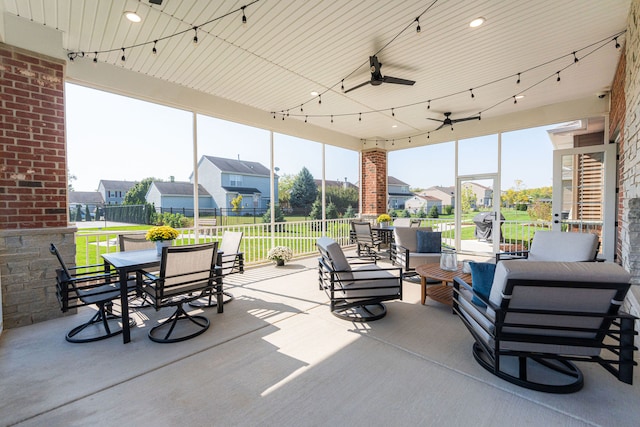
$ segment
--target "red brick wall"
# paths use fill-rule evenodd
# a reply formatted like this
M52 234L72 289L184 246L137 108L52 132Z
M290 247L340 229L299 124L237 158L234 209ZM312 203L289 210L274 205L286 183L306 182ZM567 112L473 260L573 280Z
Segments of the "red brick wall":
M617 202L617 227L616 231L617 235L616 242L615 254L617 261L621 260L622 252L622 242L621 237L624 193L622 181L624 166L624 151L625 147L624 138L624 130L626 109L625 86L626 62L626 56L623 49L611 87L610 99L611 105L610 111L609 134L611 139L615 138L618 133L618 153L616 185L618 189Z
M0 228L5 229L26 229L67 226L67 193L64 102L64 62L0 43Z
M361 175L362 177L362 214L369 215L378 215L387 211L387 155L386 151L374 150L372 151L366 151L362 153Z

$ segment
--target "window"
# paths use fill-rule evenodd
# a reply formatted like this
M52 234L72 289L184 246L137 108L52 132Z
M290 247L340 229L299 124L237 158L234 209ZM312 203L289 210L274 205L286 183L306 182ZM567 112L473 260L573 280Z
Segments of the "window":
M230 175L229 178L229 185L231 186L238 187L242 186L242 176L240 175Z

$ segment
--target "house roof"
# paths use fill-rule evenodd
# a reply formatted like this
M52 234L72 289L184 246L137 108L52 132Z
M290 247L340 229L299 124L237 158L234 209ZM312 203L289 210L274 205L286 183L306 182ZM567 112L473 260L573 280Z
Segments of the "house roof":
M100 180L100 184L106 189L114 191L127 191L137 184L137 181L110 180Z
M337 180L325 180L325 186L330 187L328 186L337 187L342 187L345 185L345 181ZM321 187L322 183L322 179L314 179L314 181L317 187ZM347 181L346 182L347 188L358 188L357 186Z
M455 194L455 186L432 186L422 191L427 191L434 190L443 192L449 195L454 196Z
M224 186L221 187L227 192L234 193L252 195L257 193L261 194L262 192L256 188L246 187Z
M159 193L164 196L193 196L193 183L189 182L173 182L155 181L151 183L157 189ZM198 187L198 192L199 196L211 196L200 184Z
M99 192L91 192L73 191L69 191L69 204L92 204L99 205L104 204L104 200L102 194Z
M413 196L413 193L397 192L389 192L388 195L391 196L396 196L409 197Z
M203 158L211 162L219 169L223 172L245 175L270 176L269 169L260 163L258 162L232 159L210 156L203 156Z
M392 176L388 176L388 185L409 185L409 184L399 179Z

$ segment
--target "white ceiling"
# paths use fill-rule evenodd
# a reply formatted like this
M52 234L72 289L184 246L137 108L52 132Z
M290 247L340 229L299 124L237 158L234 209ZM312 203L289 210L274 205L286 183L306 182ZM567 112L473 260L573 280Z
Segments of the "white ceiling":
M261 0L246 7L247 26L242 26L240 8L252 1L163 0L159 7L144 0L4 0L4 11L62 32L62 47L70 52L83 51L88 54L69 65L93 61L94 52L111 51L97 54L99 65L122 68L257 109L272 117L272 111L289 113L285 121L308 119L309 123L360 139L407 139L410 135L426 143L425 133L435 130L439 124L426 118L441 118L444 111L453 111L453 119L482 112L483 122L546 106L589 98L609 88L619 56L611 37L625 29L630 0L437 0L418 1L358 0L345 1L299 0ZM392 85L366 86L345 94L340 89L342 78L347 89L369 79L369 56L386 46L378 54L383 74L417 81L414 86ZM136 25L124 19L123 11L135 10L144 20ZM448 127L429 135L434 139L452 138ZM453 126L470 132L481 123L470 121ZM469 28L469 21L482 15L487 22L479 28ZM323 93L321 105L309 94L313 90ZM420 15L421 34L416 34L414 19ZM198 26L198 45L193 45L194 26ZM153 40L157 40L158 55L152 55ZM207 25L202 24L234 11L229 15ZM514 105L515 94L526 95ZM573 50L581 60L574 65ZM521 72L521 84L516 84L516 74ZM551 116L543 118L550 123L557 121ZM603 43L607 45L584 57ZM122 46L127 60L121 62ZM561 83L555 82L560 69ZM617 39L624 45L624 34Z

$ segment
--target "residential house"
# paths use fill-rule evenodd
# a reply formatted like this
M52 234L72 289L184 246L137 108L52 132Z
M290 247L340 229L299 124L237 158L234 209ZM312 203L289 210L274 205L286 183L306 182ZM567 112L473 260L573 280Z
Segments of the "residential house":
M325 186L328 187L342 187L346 189L349 188L353 188L357 190L358 188L357 186L347 181L346 177L344 181L340 180L325 180ZM322 180L320 179L314 179L314 181L318 189L320 190L322 185Z
M76 218L75 215L79 207L83 220L88 220L95 219L98 208L104 206L104 200L102 194L98 192L69 191L69 204L70 220L75 222ZM91 218L85 218L85 214L88 206Z
M188 182L173 182L153 181L150 186L145 197L148 203L152 203L158 212L164 212L181 213L187 216L193 216L194 206L194 199L193 194L194 188L192 183ZM199 209L209 209L213 208L213 197L199 184L198 193L198 198Z
M434 205L437 209L439 214L443 213L442 212L442 201L439 199L431 196L425 195L414 195L405 202L405 209L411 213L415 214L422 210L427 213L431 210Z
M138 182L132 181L108 180L100 180L98 188L98 192L102 194L105 205L120 205L123 203L126 193Z
M470 188L472 192L475 197L475 204L472 208L487 208L492 206L493 190L490 188L474 182L466 182L462 184L462 189Z
M432 186L420 192L419 195L424 196L429 196L434 197L441 200L442 206L451 206L453 209L455 206L455 186Z
M388 194L388 209L405 209L405 202L413 196L413 194L409 189L409 184L398 179L392 176L388 176L387 188Z
M202 156L198 163L198 182L213 198L213 208L226 209L223 213L227 214L231 213L232 206L231 201L238 196L242 196L241 208L257 212L266 211L271 197L270 184L270 170L260 163L256 162L208 156ZM278 176L274 174L275 184L274 200L278 200ZM189 179L193 183L193 173Z

